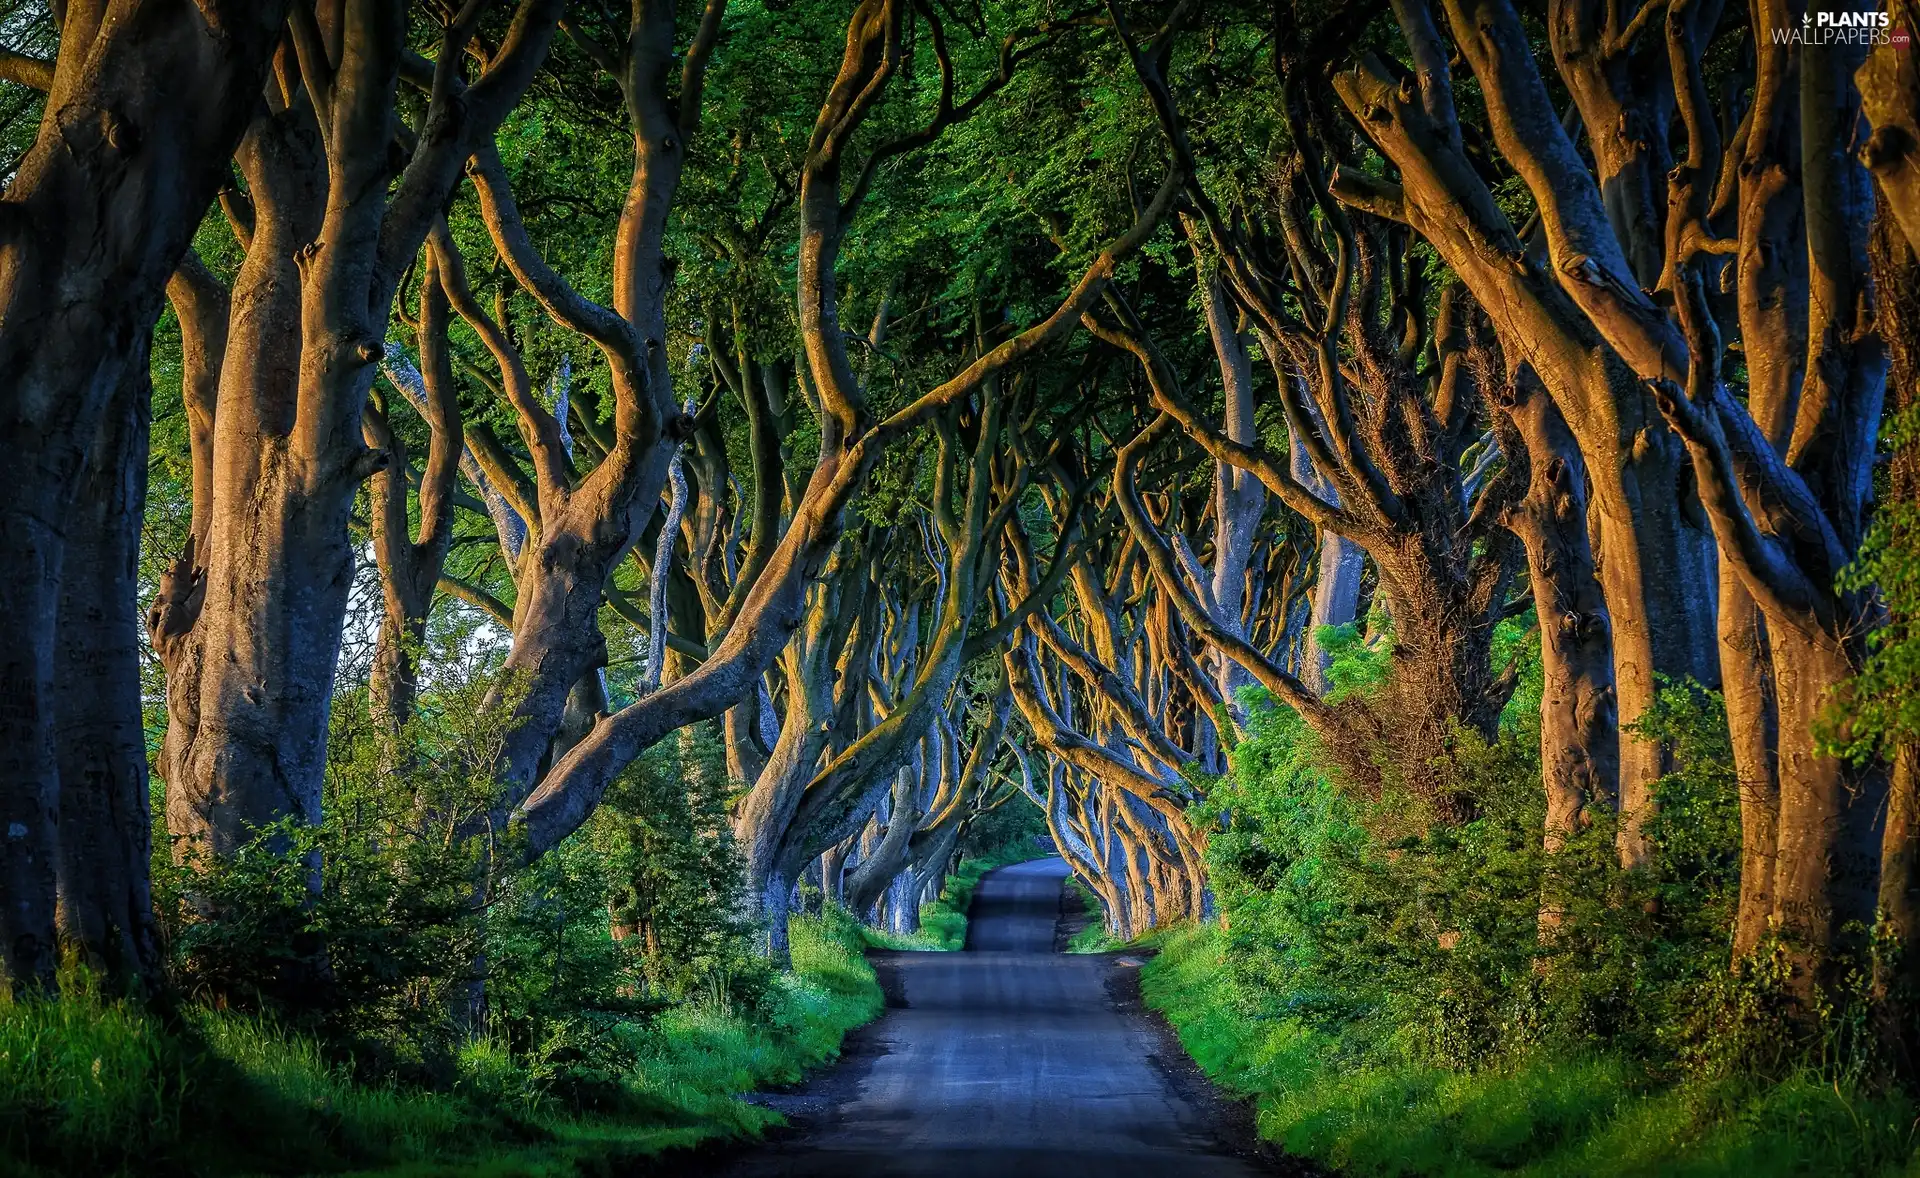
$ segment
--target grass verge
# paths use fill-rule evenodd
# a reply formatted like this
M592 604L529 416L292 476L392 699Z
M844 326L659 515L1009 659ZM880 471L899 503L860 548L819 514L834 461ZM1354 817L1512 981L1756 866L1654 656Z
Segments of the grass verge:
M1291 1152L1355 1176L1454 1178L1581 1175L1590 1178L1783 1178L1790 1175L1918 1175L1916 1108L1900 1096L1877 1097L1801 1075L1770 1084L1748 1080L1717 1085L1656 1085L1631 1063L1606 1056L1535 1055L1501 1067L1463 1074L1420 1064L1383 1062L1249 1001L1230 976L1217 928L1171 930L1154 938L1160 952L1142 971L1146 1003L1165 1014L1196 1062L1229 1092L1257 1099L1259 1132Z
M590 1116L555 1108L500 1054L481 1044L463 1053L452 1092L359 1084L308 1040L262 1019L195 1008L166 1023L127 1003L106 999L81 976L65 977L60 1001L28 1000L0 1004L0 1175L36 1178L75 1174L207 1175L343 1173L524 1178L611 1172L630 1160L715 1137L757 1134L780 1118L738 1098L742 1093L798 1081L806 1069L834 1058L846 1032L876 1016L883 1003L855 923L842 913L792 923L793 970L780 976L767 1002L751 1013L717 1002L690 1002L631 1032L642 1039L636 1067L620 1078L619 1108Z
M870 947L893 950L924 951L958 951L964 948L967 928L967 913L975 890L986 873L999 868L1046 856L1030 841L1020 840L978 857L964 860L954 873L949 874L936 900L920 907L921 928L917 933L905 935L863 927L862 935Z
M1098 954L1122 948L1124 943L1111 936L1106 926L1104 907L1096 893L1076 876L1069 876L1069 885L1075 892L1083 908L1085 923L1068 939L1067 952L1077 954Z

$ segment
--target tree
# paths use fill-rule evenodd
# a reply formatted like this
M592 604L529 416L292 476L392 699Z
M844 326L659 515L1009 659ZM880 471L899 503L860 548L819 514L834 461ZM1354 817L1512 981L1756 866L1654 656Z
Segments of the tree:
M385 349L386 321L405 272L436 224L466 160L490 138L538 69L563 6L555 0L522 0L482 75L469 85L461 76L484 6L471 6L441 28L432 64L408 55L407 6L394 0L354 0L323 21L300 8L278 62L277 92L250 126L237 158L247 193L232 203L246 258L236 279L208 465L211 488L205 547L148 616L149 630L170 664L169 725L162 765L168 784L168 825L182 852L227 856L279 818L318 822L331 692L354 557L348 541L348 517L361 483L388 461L363 441L363 410ZM418 126L403 134L403 152L395 152L396 97L404 71L425 86L429 100Z
M1477 33L1458 43L1483 91L1496 145L1523 179L1539 213L1532 236L1547 256L1516 232L1467 156L1443 39L1425 4L1407 3L1393 9L1414 64L1404 83L1372 54L1333 76L1334 89L1355 124L1397 171L1396 180L1374 181L1356 167L1329 178L1330 190L1409 223L1451 268L1492 317L1504 354L1527 357L1578 442L1594 481L1591 518L1598 520L1598 564L1612 625L1619 711L1630 722L1651 704L1658 675L1719 681L1709 644L1711 555L1705 530L1689 514L1682 443L1667 427L1640 378L1685 370L1681 340L1636 284L1600 196L1600 183L1578 159L1551 109L1516 15L1506 6L1447 6L1451 26ZM1629 866L1645 861L1640 826L1651 813L1653 783L1663 771L1659 748L1631 737L1621 742L1621 858ZM1684 9L1688 29L1702 17L1698 9ZM1619 169L1644 164L1617 159Z
M141 454L147 339L160 310L162 292L220 178L261 85L286 5L273 2L109 5L78 0L59 7L59 52L53 63L14 60L10 76L49 91L40 132L5 189L11 224L0 281L0 363L8 372L9 448L18 461L0 504L10 564L3 600L10 654L0 690L12 703L0 734L0 820L7 832L0 863L6 902L0 924L7 980L18 987L50 982L59 932L125 978L142 978L153 965L145 920L145 751L125 687L136 675L124 597L138 516L95 506L68 532L62 517L84 484L131 510L140 500L128 470ZM64 617L106 632L61 644L54 619ZM72 840L84 851L62 859L62 799L71 789ZM100 878L71 879L82 859L93 872L96 852ZM168 80L193 78L187 93L171 96ZM82 756L63 739L102 741Z

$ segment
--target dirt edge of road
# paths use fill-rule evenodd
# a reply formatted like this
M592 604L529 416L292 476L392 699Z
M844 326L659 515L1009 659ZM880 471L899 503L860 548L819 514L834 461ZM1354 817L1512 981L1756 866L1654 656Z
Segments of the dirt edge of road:
M1074 937L1093 922L1093 917L1072 884L1070 876L1062 885L1055 928L1053 947L1056 953L1065 953Z
M1155 1045L1147 1060L1179 1096L1197 1110L1210 1127L1222 1151L1236 1157L1253 1168L1285 1178L1329 1178L1329 1172L1285 1152L1276 1144L1258 1136L1254 1100L1234 1098L1216 1085L1192 1059L1163 1015L1145 1005L1141 992L1140 962L1152 955L1132 950L1102 955L1109 959L1104 989L1114 1010L1148 1028Z

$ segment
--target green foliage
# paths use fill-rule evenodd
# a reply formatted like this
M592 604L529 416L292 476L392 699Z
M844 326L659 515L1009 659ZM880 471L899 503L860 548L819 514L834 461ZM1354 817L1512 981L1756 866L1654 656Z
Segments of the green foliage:
M1886 623L1868 637L1870 653L1862 673L1829 704L1822 734L1838 754L1860 759L1889 754L1897 745L1920 743L1920 503L1889 496L1878 503L1872 527L1854 563L1842 574L1841 588L1857 592L1877 592L1887 612ZM1920 442L1920 405L1914 405L1889 418L1881 438L1889 448L1908 451L1907 462Z
M1088 922L1069 939L1067 951L1078 954L1089 954L1105 952L1116 947L1114 939L1107 929L1104 913L1104 906L1096 893L1076 876L1069 879L1069 886L1074 890Z
M1358 800L1326 779L1311 735L1291 710L1262 708L1203 810L1222 824L1208 845L1220 927L1166 934L1145 981L1148 1000L1169 1015L1198 1062L1232 1089L1261 1097L1261 1130L1292 1150L1358 1174L1895 1173L1912 1158L1907 1097L1861 1087L1872 1065L1871 1033L1852 1010L1829 1011L1817 1043L1783 1033L1783 965L1768 952L1732 971L1727 935L1738 893L1739 811L1721 700L1694 685L1668 684L1633 729L1671 750L1675 771L1658 784L1659 813L1648 825L1654 867L1629 874L1617 869L1613 822L1601 815L1554 853L1545 851L1536 728L1537 667L1530 667L1493 743L1462 734L1444 771L1479 802L1472 822L1409 828L1403 802ZM1379 653L1344 631L1326 634L1341 686L1366 691ZM1507 642L1528 668L1530 649Z
M1329 1033L1351 1028L1360 1039L1412 1059L1463 1067L1540 1041L1630 1043L1655 1051L1695 1006L1699 986L1724 970L1725 938L1737 886L1737 803L1717 700L1704 693L1671 687L1645 723L1648 733L1673 745L1681 770L1661 784L1662 808L1649 833L1661 850L1653 870L1628 876L1614 870L1612 823L1598 820L1552 856L1542 846L1543 809L1534 731L1516 723L1491 744L1461 733L1448 771L1480 802L1479 818L1458 826L1434 824L1408 832L1403 803L1390 798L1371 804L1342 792L1322 774L1311 735L1291 711L1262 710L1234 757L1235 772L1212 791L1204 812L1232 819L1209 843L1213 879L1236 972L1248 983L1275 996L1276 1009ZM1558 930L1544 939L1538 932L1543 899L1558 913ZM1336 644L1336 665L1356 657Z
M486 1033L526 1068L540 1091L573 1107L605 1107L636 1058L635 1035L654 1014L674 1003L717 995L752 1012L772 984L737 904L743 873L726 821L724 761L713 735L697 728L651 751L620 776L590 825L527 869L489 870L485 839L496 803L488 771L508 713L482 706L492 666L463 664L441 651L441 678L397 739L374 729L361 697L336 706L323 825L314 828L283 821L231 856L215 861L186 848L156 855L156 881L176 989L222 1007L272 1014L316 1036L358 1073L445 1086L468 1028L469 990L484 982Z
M1366 621L1319 627L1316 636L1322 650L1330 659L1327 671L1330 696L1336 700L1363 693L1385 681L1390 671L1392 643L1390 618L1376 610Z
M751 1012L719 995L679 1005L643 1026L630 1024L631 1060L618 1077L619 1107L596 1115L570 1106L542 1080L539 1061L484 1040L467 1043L458 1054L455 1080L444 1092L357 1078L323 1043L272 1018L191 1005L172 1022L103 995L85 972L70 968L61 976L61 998L0 1003L0 1174L37 1178L83 1173L160 1175L289 1174L368 1169L460 1173L572 1174L721 1134L754 1134L779 1121L776 1115L737 1099L743 1092L796 1081L805 1070L832 1058L846 1032L877 1015L883 1001L850 918L834 916L792 922L793 970L774 977L760 1006Z
M959 840L957 850L962 860L980 859L1020 850L1023 859L1035 857L1035 848L1049 837L1045 817L1038 808L1017 796L975 815L967 823ZM983 688L976 688L975 699L983 698L989 693Z
M1476 1178L1504 1175L1652 1178L1669 1176L1901 1175L1917 1166L1910 1128L1918 1109L1901 1093L1871 1093L1803 1069L1772 1080L1744 1073L1712 1082L1667 1085L1650 1078L1642 1060L1558 1043L1467 1070L1357 1050L1349 1035L1328 1033L1274 1010L1271 997L1241 981L1232 965L1233 941L1218 928L1183 929L1158 937L1159 953L1142 972L1146 1000L1167 1015L1198 1064L1231 1092L1257 1098L1259 1130L1286 1150L1356 1176Z
M475 621L450 610L430 625L417 715L396 735L372 723L364 686L349 683L335 699L322 825L280 822L218 861L156 838L156 894L179 1013L169 1021L101 996L83 974L64 980L62 1001L23 1002L0 1012L0 1145L21 1142L22 1172L291 1173L402 1165L423 1173L438 1159L468 1159L459 1172L564 1173L722 1134L756 1134L779 1119L738 1095L799 1079L804 1070L833 1057L846 1031L877 1015L881 1003L855 922L841 914L792 922L792 969L776 972L758 955L738 902L744 872L727 822L724 756L714 732L696 725L650 751L618 778L584 829L530 866L514 866L512 833L490 847L487 835L502 828L491 770L510 710L485 705L489 691L512 692Z
M268 1019L192 1007L172 1026L122 1001L109 1000L83 971L69 968L61 977L61 1000L29 999L0 1006L0 1172L27 1175L89 1173L175 1174L241 1172L294 1173L338 1169L391 1157L425 1156L460 1143L469 1148L512 1140L513 1128L502 1122L470 1124L461 1105L440 1095L355 1083L326 1059L315 1043Z
M675 747L656 746L621 776L588 826L593 860L602 866L604 905L641 948L641 969L651 988L676 999L698 992L718 978L734 999L751 1001L766 985L764 960L751 950L755 932L738 899L745 889L745 876L727 819L728 784L722 747L710 728L684 729Z

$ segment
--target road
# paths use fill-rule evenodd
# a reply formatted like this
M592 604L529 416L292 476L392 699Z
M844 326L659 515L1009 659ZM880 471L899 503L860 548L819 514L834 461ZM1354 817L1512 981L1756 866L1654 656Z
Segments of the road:
M966 952L888 954L890 1008L849 1051L852 1057L815 1083L817 1112L796 1117L803 1129L787 1139L738 1156L709 1172L731 1178L823 1178L832 1176L903 1178L1070 1178L1081 1175L1109 1178L1248 1178L1257 1172L1233 1156L1213 1132L1213 1118L1153 1061L1168 1049L1144 1017L1116 1008L1106 988L1112 960L1052 952L1065 863L1049 858L988 874L975 892ZM806 1092L786 1107L807 1114Z

